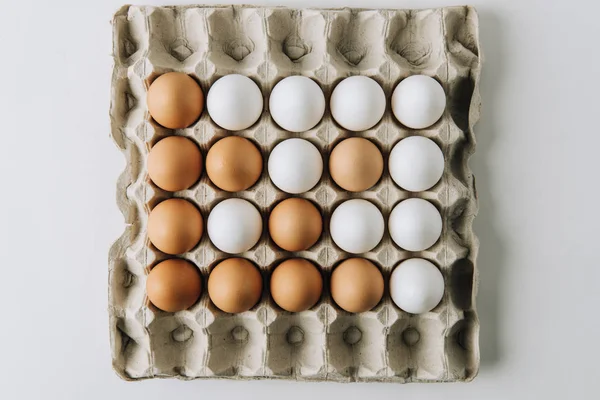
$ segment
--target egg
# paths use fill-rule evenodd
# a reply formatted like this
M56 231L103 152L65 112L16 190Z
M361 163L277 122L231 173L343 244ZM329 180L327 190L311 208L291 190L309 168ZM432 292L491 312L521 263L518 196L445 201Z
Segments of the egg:
M242 130L251 127L260 117L263 110L263 97L260 89L253 80L245 76L237 74L233 74L220 77L211 87L207 96L207 110L212 120L223 129L234 131Z
M262 171L263 162L261 154L257 147L250 140L240 137L234 136L230 136L222 139L215 143L210 149L206 158L206 169L208 177L216 186L225 191L234 192L246 190L256 183L260 176Z
M419 314L429 312L439 304L443 297L444 291L444 279L439 269L433 264L425 259L417 258L402 261L393 271L390 277L390 294L393 302L401 309L412 314Z
M401 202L395 206L389 216L388 227L392 240L400 247L405 250L412 251L422 251L427 249L434 245L440 237L442 230L442 219L440 214L436 207L426 200L418 198L411 198Z
M217 264L210 274L208 280L208 293L211 300L216 307L225 312L230 313L241 313L249 310L260 301L263 285L263 281L260 271L248 260L241 258L229 258Z
M321 213L315 205L306 199L296 198L289 198L279 203L270 213L268 224L269 232L272 239L278 246L284 250L293 252L307 250L315 244L321 235L323 224Z
M357 254L367 252L376 247L383 237L384 229L384 220L380 211L375 205L368 201L363 199L354 199L343 202L335 209L331 217L330 224L330 233L333 240L338 247L347 252Z
M341 81L333 90L330 100L330 108L332 115L336 122L344 128L353 131L363 131L371 128L377 124L382 118L384 114L386 106L386 99L384 91L376 81L366 76L352 76Z
M173 129L180 129L188 127L196 121L200 116L202 112L204 104L204 96L202 90L196 81L188 75L178 72L170 72L162 75L155 79L148 89L147 96L147 105L151 116L156 122L166 128Z
M317 303L321 296L323 285L323 280L321 274L315 265L307 260L299 258L295 258L286 260L276 267L271 276L270 283L270 289L273 299L278 306L287 311L292 312L301 312L309 309Z
M332 179L343 189L353 192L365 191L375 185L381 177L383 170L383 157L377 146L367 139L358 137L355 137L344 140L336 145L330 155L329 162L329 169Z
M157 249L167 254L179 254L184 253L194 248L201 238L203 231L203 220L199 211L193 204L186 200L177 198L173 198L161 202L151 211L148 218L147 229L148 238Z
M384 279L379 269L371 262L363 258L350 258L339 264L333 271L331 277L330 288L332 297L336 304L346 311L353 313L357 313L369 311L379 303L383 295L384 289Z
M403 189L414 192L424 191L433 187L442 177L444 170L444 157L442 152L438 145L430 139L419 136L412 136L402 140L395 145L390 153L388 164L390 174L394 182Z
M159 263L150 270L146 282L146 289L148 298L152 304L161 310L168 312L177 312L187 309L197 302L202 292L202 281L200 272L196 266L187 260L179 259L169 259Z
M244 252L249 250L257 243L261 236L262 230L262 219L260 213L253 204L246 200L238 198L229 198L219 203L213 208L208 217L207 226L208 235L211 242L220 250L227 253L234 254Z
M148 176L159 188L173 192L187 189L195 183L200 177L202 170L202 155L197 145L191 140L187 138L179 136L171 136L163 139L156 143L149 152L147 163Z
M323 171L323 161L320 152L313 144L306 140L298 138L291 138L283 141L274 147L270 155L268 161L268 173L273 184L283 191L292 194L298 194L311 190L319 181Z
M432 125L440 119L444 112L446 104L446 97L443 89L439 82L433 78L425 75L414 75L406 78L399 83L394 90L392 95L391 104L393 113L400 123L412 129L423 129Z
M269 102L269 111L274 121L282 128L288 131L295 132L304 132L314 127L322 119L325 109L325 97L319 85L309 78L302 76L290 76L277 83L271 92Z

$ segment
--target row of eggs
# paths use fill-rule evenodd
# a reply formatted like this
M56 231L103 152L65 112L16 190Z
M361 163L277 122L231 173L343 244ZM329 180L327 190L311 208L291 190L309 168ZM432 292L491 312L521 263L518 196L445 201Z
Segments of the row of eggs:
M203 219L199 210L189 201L179 198L171 198L161 202L150 212L147 228L148 239L159 250L167 254L181 254L192 250L199 242L203 233ZM261 214L251 202L240 198L229 198L218 203L210 212L207 222L208 237L214 246L225 253L238 254L252 249L258 242L262 234L263 226ZM384 234L384 219L380 210L370 201L362 199L352 199L343 202L333 210L329 223L329 229L332 240L341 249L349 253L358 254L369 252L379 244ZM320 211L311 201L300 198L288 198L277 204L270 213L268 220L268 231L273 242L283 250L294 252L307 250L317 243L323 231L323 219ZM426 250L437 242L442 232L442 217L436 207L428 201L420 198L412 198L401 201L393 208L388 218L388 230L393 241L402 249L413 252Z
M191 76L178 72L169 72L158 77L151 83L147 95L147 103L150 114L158 124L170 129L184 129L199 119L204 107L204 95L198 83ZM222 128L231 131L237 131L249 128L259 119L263 111L263 96L259 87L251 78L237 74L221 76L210 88L206 100L207 110L211 119ZM276 84L269 96L269 111L274 121L285 130L293 132L304 132L316 126L324 115L326 104L324 93L316 82L304 76L289 76ZM387 101L382 87L373 79L365 76L354 76L343 79L334 89L328 104L333 118L340 126L351 131L364 131L376 125L384 115ZM446 95L440 83L433 78L425 75L414 75L406 78L397 85L391 97L391 109L398 121L408 128L421 129L429 127L442 117L446 104Z
M260 270L245 258L229 258L218 263L210 272L207 284L208 297L216 307L227 313L241 313L249 310L259 302L263 288L263 280ZM391 299L401 310L414 314L429 312L438 305L444 295L444 279L440 271L433 263L421 258L412 258L399 263L390 276L389 287ZM203 284L199 269L191 262L181 259L169 259L159 263L150 270L146 283L148 299L158 309L168 312L177 312L187 309L196 303L201 296ZM343 261L333 269L330 278L330 293L335 303L346 312L357 313L370 311L381 301L384 291L384 278L377 266L365 258L351 258ZM284 310L291 312L301 312L312 308L321 299L323 288L323 277L318 268L310 261L300 258L293 258L284 261L275 268L269 279L269 292L275 303Z
M262 172L263 160L260 151L249 139L236 136L228 136L213 144L206 155L206 171L209 178L218 188L230 192L246 190L257 182ZM430 139L422 136L412 136L403 139L395 145L389 155L388 166L391 177L402 189L415 192L427 190L434 186L442 177L444 169L444 156L438 145ZM291 138L278 143L269 154L268 173L273 184L283 191L292 194L299 194L310 190L320 181L323 171L323 162L321 154L314 144L305 139ZM201 152L194 142L182 136L171 136L158 141L150 151L147 162L149 178L160 188L172 192L187 189L199 179L203 168ZM382 153L376 145L366 138L352 137L342 141L335 146L329 156L329 171L334 182L344 190L358 192L367 190L376 184L382 176L384 165Z

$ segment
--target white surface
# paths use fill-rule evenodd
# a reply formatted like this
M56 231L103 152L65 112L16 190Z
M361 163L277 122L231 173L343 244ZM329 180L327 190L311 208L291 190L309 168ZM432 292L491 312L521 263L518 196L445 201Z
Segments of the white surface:
M357 254L369 252L378 245L384 235L384 219L379 209L370 201L363 199L352 199L343 202L335 208L331 216L329 229L331 238L339 248L347 252Z
M383 90L377 81L365 76L359 75L346 78L336 85L330 97L330 111L334 120L345 129L358 132L370 129L380 121L385 111L387 101ZM361 93L360 97L356 93Z
M269 154L268 163L268 174L273 184L283 191L288 193L295 194L302 193L311 190L319 181L322 175L323 169L323 165L322 156L314 144L307 140L299 138L291 138L278 143Z
M220 77L210 88L208 92L206 104L207 111L213 121L218 125L225 129L232 131L237 131L245 129L251 126L259 119L263 109L263 97L259 87L253 80L243 75L237 74L233 74Z
M314 127L322 119L325 109L325 98L322 90L318 84L310 78L303 76L290 76L278 82L269 94L269 112L274 121L282 128L288 131L295 132L304 132Z
M389 216L388 223L388 228L391 238L400 248L410 251L422 251L428 249L434 245L440 237L443 228L441 215L437 208L427 200L419 198L409 198L398 203L392 210Z
M0 399L244 399L254 398L295 400L316 399L591 399L599 397L600 360L600 262L595 243L599 236L598 187L600 136L598 122L600 54L598 50L600 4L594 1L471 1L479 9L482 44L486 60L481 87L483 102L482 119L476 127L479 146L471 164L476 174L481 211L474 225L481 241L478 309L481 322L481 371L472 384L400 385L356 384L305 384L285 382L173 381L121 382L110 369L107 309L107 254L110 244L123 230L123 220L115 204L115 182L124 165L124 158L109 139L108 112L111 40L110 17L121 1L1 1L0 119L1 123L0 164L2 183L0 202L1 303L0 342ZM455 1L312 0L265 2L304 6L425 7L459 3ZM149 0L145 3L175 3Z
M439 269L431 262L422 258L411 258L402 262L395 268L390 276L389 283L390 296L395 304L404 311L415 314L427 313L436 307L442 299L445 292L444 279Z
M423 136L411 136L399 141L392 149L389 155L388 162L388 169L393 180L397 185L406 190L416 192L427 190L436 185L443 175L444 169L444 156L439 146L432 140Z
M446 96L444 90L438 81L426 75L413 75L402 80L396 87L393 92L391 100L391 105L393 113L398 120L404 125L413 129L421 129L429 127L439 120L443 114L446 107Z
M259 240L262 232L262 220L261 215L254 205L245 199L235 198L228 198L217 204L210 212L207 223L207 232L210 240L217 248L226 253L235 254L247 251L253 247Z

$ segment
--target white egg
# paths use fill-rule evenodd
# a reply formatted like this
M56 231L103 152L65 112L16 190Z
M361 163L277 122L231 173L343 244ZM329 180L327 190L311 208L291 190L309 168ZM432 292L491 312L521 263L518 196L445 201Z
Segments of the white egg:
M393 147L389 157L389 168L390 174L395 183L405 190L415 192L427 190L434 186L442 177L444 170L444 157L442 152L438 145L430 139L419 136L414 136L403 139Z
M275 147L270 154L268 161L268 172L273 184L283 191L293 194L303 193L313 188L319 181L323 171L323 163L321 155L319 151L313 144L306 140L297 138L291 138L283 141L277 145Z
M238 198L231 198L218 203L212 210L209 215L207 223L207 230L209 238L214 245L220 250L224 252L233 254L247 251L253 247L261 237L262 229L262 219L260 214L256 207L246 200Z
M396 87L392 95L391 103L393 112L396 118L404 125L413 129L421 129L429 127L439 120L443 114L446 104L446 97L443 88L435 79L425 75L413 75L402 80Z
M374 80L365 76L352 76L341 81L334 89L330 101L330 107L332 115L336 122L344 128L353 131L363 131L371 128L377 124L383 116L386 106L386 100L384 92L380 85Z
M302 76L290 76L280 81L272 90L269 101L269 110L272 117L277 124L282 128L288 131L295 132L304 132L316 126L323 116L325 109L325 97L319 85L309 78Z
M402 261L393 271L390 277L390 294L393 301L397 306L408 313L417 314L429 312L439 304L444 294L444 279L439 269L433 264L425 259L417 258Z
M377 246L383 237L384 229L384 219L381 212L375 205L368 201L363 199L353 199L344 202L335 209L331 217L330 224L330 231L333 241L343 250L347 252L356 254L368 252Z
M232 131L236 131L245 129L253 125L261 116L263 109L263 97L261 91L255 82L251 79L245 76L237 74L230 74L222 77L215 82L209 90L207 97L207 110L211 118L216 124L225 129Z
M427 249L437 242L442 232L442 219L440 213L434 205L424 199L416 198L411 198L401 202L395 206L389 216L388 227L392 240L400 247L405 250L412 251L421 251Z

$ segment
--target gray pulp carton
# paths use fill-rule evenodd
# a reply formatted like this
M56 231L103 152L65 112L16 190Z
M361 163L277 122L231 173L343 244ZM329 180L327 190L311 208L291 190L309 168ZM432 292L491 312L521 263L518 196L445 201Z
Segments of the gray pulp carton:
M467 161L476 147L473 127L479 116L479 92L480 56L477 13L471 7L456 7L420 10L317 9L241 6L197 6L166 7L124 6L113 16L114 62L110 110L112 137L128 162L117 183L117 201L126 223L125 231L109 251L109 314L113 367L122 378L132 380L158 377L256 379L264 378L347 382L351 381L392 382L469 381L477 374L479 362L478 336L479 324L474 303L477 279L476 260L478 243L471 226L477 211L475 184ZM249 76L259 85L265 97L263 117L249 129L234 133L250 139L260 148L265 162L272 148L283 139L300 136L314 143L321 151L326 165L331 148L346 137L357 135L369 138L381 149L386 161L391 149L401 138L416 134L431 138L442 148L445 158L445 172L440 182L427 192L409 193L393 183L386 168L378 185L355 195L337 188L326 169L318 185L300 196L319 204L326 226L321 240L309 250L291 254L276 248L265 229L257 246L240 255L253 261L260 268L266 283L261 301L248 312L233 315L217 310L204 291L199 302L185 312L165 313L152 306L146 298L145 285L148 268L168 257L150 244L145 233L149 211L162 200L175 196L189 199L199 207L205 222L212 207L232 194L221 191L204 175L191 189L170 194L158 188L147 177L146 164L149 148L163 137L174 134L186 136L197 142L204 156L211 145L229 133L214 124L205 110L198 122L188 128L174 131L158 126L150 118L146 104L146 90L155 77L172 70L193 75L205 93L219 77L233 72ZM287 75L305 75L317 81L328 99L335 85L349 75L369 75L382 86L388 99L398 82L411 74L428 74L441 82L448 96L447 108L441 120L425 130L411 131L397 122L388 106L382 121L366 132L348 133L333 121L328 109L322 121L315 128L300 134L282 131L268 115L268 95L276 83ZM332 300L327 285L332 268L349 255L334 245L327 229L330 212L345 199L357 197L368 199L381 210L386 220L396 203L411 196L430 200L441 212L444 225L441 239L431 248L421 252L406 252L392 243L387 229L381 244L363 256L380 266L387 284L383 299L372 311L353 315L340 309ZM414 316L399 309L391 300L387 286L391 271L401 260L419 256L434 262L443 272L446 288L442 302L431 312ZM323 299L310 310L299 313L283 312L268 294L268 276L278 261L292 256L304 257L319 265L325 277ZM260 181L248 190L233 194L251 201L261 212L265 221L274 204L289 196L273 186L264 167ZM182 256L199 266L205 283L211 267L229 256L212 246L205 233L199 245Z

